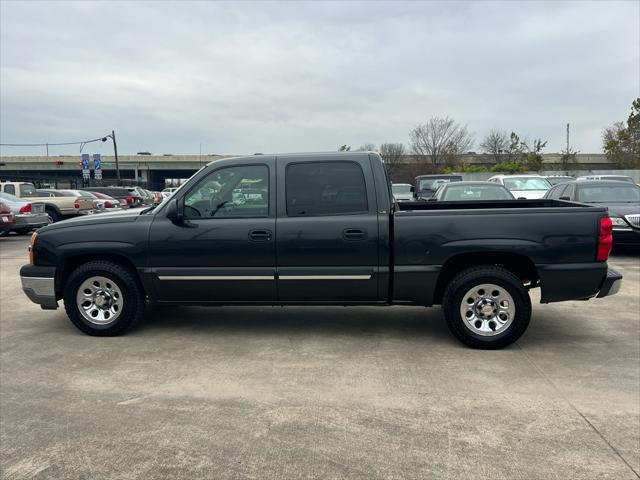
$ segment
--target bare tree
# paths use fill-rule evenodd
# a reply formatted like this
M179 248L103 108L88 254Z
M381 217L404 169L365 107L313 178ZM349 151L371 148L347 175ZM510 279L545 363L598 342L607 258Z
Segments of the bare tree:
M409 132L411 147L415 154L422 157L429 156L433 165L438 165L445 161L450 161L459 155L470 149L473 144L473 137L468 133L467 127L459 124L449 117L433 117L425 124L420 124L415 127Z
M483 152L490 154L493 156L496 163L500 163L504 158L504 154L509 150L510 144L510 138L508 133L502 130L496 129L491 129L485 137L480 146Z
M365 143L356 150L359 151L376 151L376 147L374 144L370 143Z
M389 176L392 177L397 171L402 159L406 153L404 145L401 143L383 143L380 147L380 154L385 164Z

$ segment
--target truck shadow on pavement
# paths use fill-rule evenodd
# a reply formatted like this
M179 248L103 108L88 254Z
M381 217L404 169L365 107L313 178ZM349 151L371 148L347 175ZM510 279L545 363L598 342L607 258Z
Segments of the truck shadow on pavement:
M177 334L192 333L196 334L237 333L276 335L304 334L317 335L344 335L356 337L367 335L383 335L387 337L404 338L427 337L457 344L450 335L439 307L430 309L415 307L300 307L296 306L284 307L182 307L161 307L147 312L144 319L132 330L131 334L150 334L161 331L165 333L170 330Z

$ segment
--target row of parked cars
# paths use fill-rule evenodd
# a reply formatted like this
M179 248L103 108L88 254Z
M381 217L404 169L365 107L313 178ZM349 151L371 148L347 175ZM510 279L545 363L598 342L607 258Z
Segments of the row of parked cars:
M2 181L0 185L0 235L6 235L11 232L19 234L26 234L40 227L69 218L84 215L96 214L153 205L161 202L164 198L160 192L152 192L137 186L129 187L93 187L81 190L73 189L38 189L32 183L24 182L8 182Z
M608 207L613 226L614 240L617 246L640 245L640 188L631 177L622 175L599 175L576 177L564 176L516 175L496 175L485 181L464 181L462 175L422 175L415 178L415 184L392 184L392 191L397 202L416 201L492 201L550 199L582 203Z

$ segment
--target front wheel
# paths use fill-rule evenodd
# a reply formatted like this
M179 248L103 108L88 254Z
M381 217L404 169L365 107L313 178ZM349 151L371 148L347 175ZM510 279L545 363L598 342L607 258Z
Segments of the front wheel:
M145 298L143 290L134 273L127 268L115 262L103 261L92 261L79 266L70 276L64 290L64 302L66 313L73 324L84 333L95 336L114 336L122 333L142 317L145 309Z
M448 327L455 337L470 347L484 349L499 349L516 341L527 329L531 316L531 304L528 292L518 277L503 268L491 266L473 268L463 271L450 282L445 291L443 299L443 308Z

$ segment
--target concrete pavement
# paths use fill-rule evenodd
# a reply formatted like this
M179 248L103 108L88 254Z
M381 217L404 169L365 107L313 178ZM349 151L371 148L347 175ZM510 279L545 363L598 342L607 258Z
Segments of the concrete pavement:
M26 237L0 238L0 477L4 479L263 478L346 478L637 479L640 472L640 260L634 255L615 256L610 263L626 275L622 291L616 296L595 301L540 305L534 293L534 316L528 331L516 345L500 351L475 351L462 346L448 333L439 308L392 307L326 308L277 307L171 308L157 310L127 336L101 339L81 335L66 318L63 310L43 311L26 300L19 287L18 266L26 261Z

